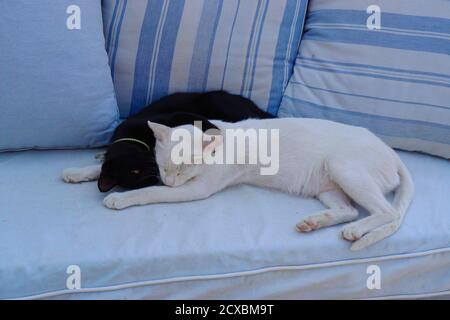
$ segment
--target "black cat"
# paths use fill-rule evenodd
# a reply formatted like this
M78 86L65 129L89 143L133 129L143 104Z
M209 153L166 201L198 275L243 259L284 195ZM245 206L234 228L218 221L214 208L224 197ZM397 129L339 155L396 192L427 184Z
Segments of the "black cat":
M154 152L155 140L153 133L147 124L147 120L173 127L192 123L196 121L202 121L202 127L204 131L216 127L207 119L235 122L250 118L273 118L272 115L261 110L250 100L238 95L230 94L224 91L214 91L206 93L178 93L167 96L145 108L137 114L131 116L119 125L115 131L112 142L107 150L98 183L98 187L101 192L107 192L117 185L129 189L135 189L160 184L159 171Z

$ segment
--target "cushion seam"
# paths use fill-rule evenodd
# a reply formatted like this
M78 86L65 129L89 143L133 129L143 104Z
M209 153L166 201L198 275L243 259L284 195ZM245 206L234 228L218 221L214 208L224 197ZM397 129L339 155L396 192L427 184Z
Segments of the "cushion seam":
M249 270L207 275L203 275L185 276L160 279L139 281L101 287L83 288L75 290L66 289L15 298L9 298L12 300L24 300L41 299L59 296L68 294L91 293L99 292L116 291L125 289L165 284L190 281L209 280L216 280L239 277L256 275L270 272L285 271L295 271L315 269L373 262L378 262L402 259L415 258L437 254L450 252L450 247L445 248L433 249L419 252L366 258L360 258L313 264L301 265L290 265L267 267Z

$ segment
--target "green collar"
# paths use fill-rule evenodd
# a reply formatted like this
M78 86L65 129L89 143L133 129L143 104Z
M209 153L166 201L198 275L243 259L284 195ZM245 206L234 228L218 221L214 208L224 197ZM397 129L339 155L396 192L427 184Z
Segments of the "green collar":
M113 144L118 142L122 142L125 141L138 143L146 147L148 151L151 151L150 147L144 142L140 140L132 138L120 138L122 139L115 140L113 143Z

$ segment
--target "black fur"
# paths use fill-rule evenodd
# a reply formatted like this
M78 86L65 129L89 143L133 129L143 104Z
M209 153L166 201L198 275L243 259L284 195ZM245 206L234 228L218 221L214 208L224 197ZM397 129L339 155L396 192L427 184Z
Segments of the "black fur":
M160 184L159 172L154 153L155 137L147 124L147 120L173 127L191 123L195 121L202 121L202 127L204 131L216 127L207 119L221 120L229 122L235 122L250 118L273 118L273 116L261 110L250 100L238 95L233 95L223 91L214 91L206 93L177 93L166 97L152 104L123 122L118 126L113 136L113 141L123 138L133 138L145 142L150 148L150 152L144 145L134 142L126 141L113 143L108 147L98 184L99 191L107 192L117 185L129 189L133 189Z

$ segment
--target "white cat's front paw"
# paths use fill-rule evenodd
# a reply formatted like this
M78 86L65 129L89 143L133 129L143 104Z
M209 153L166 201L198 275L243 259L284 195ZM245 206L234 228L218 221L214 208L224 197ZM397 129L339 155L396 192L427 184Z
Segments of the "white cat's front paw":
M67 183L79 183L84 181L84 176L82 172L77 168L67 168L69 169L65 169L62 173L62 179Z
M352 241L356 241L360 239L364 234L364 232L354 224L349 224L342 229L342 236L345 240Z
M103 202L106 207L111 209L118 210L119 210L132 206L132 204L127 201L126 197L121 193L115 192L105 197Z

